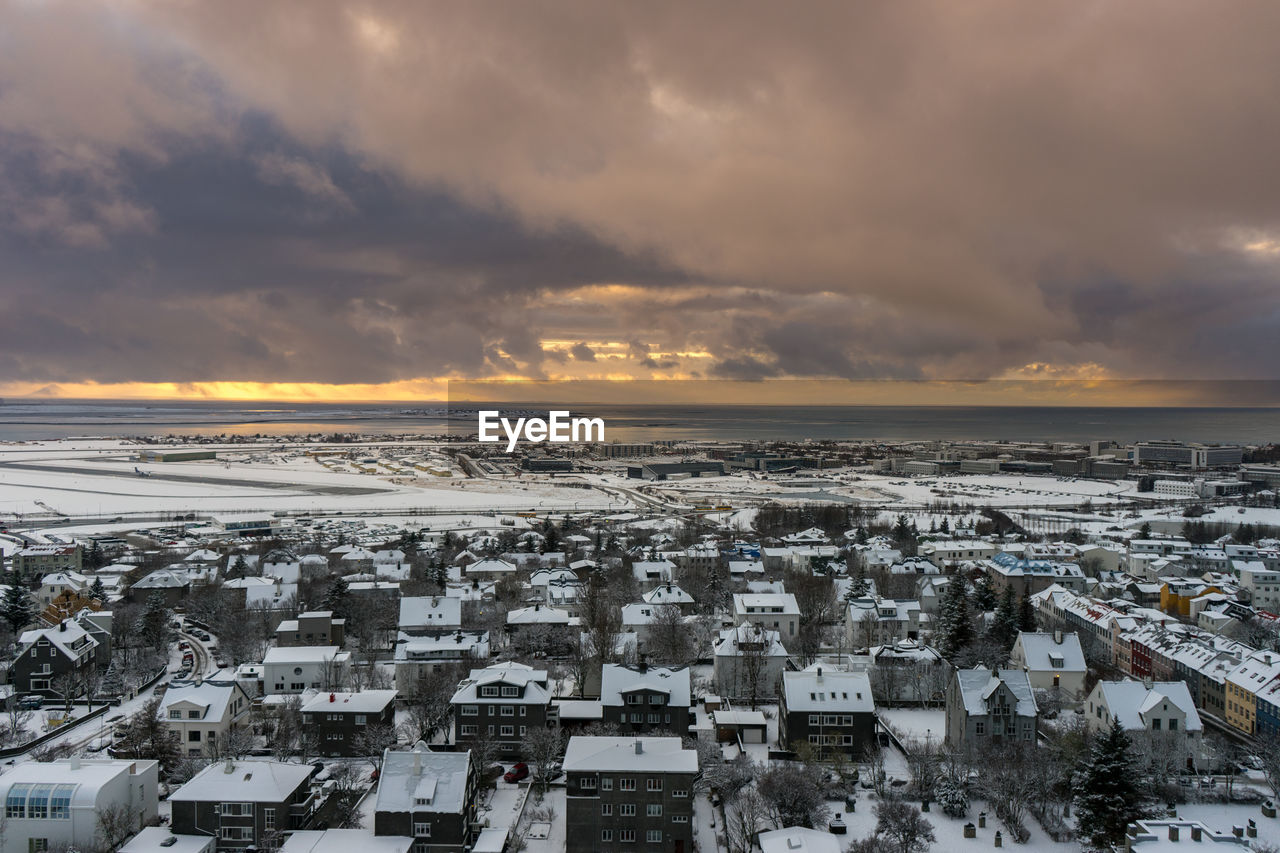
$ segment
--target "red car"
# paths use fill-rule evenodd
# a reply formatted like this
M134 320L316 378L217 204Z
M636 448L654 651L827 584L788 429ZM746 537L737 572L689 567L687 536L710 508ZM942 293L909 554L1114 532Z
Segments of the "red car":
M530 775L530 770L527 764L523 762L518 762L508 771L503 776L504 781L511 783L516 783L525 779Z

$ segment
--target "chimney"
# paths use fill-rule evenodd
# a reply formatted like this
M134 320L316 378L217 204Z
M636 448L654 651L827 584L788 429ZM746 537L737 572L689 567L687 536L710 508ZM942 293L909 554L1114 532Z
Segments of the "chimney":
M224 773L228 775L234 773L235 768L233 760L230 758L228 758L225 764L224 769Z
M418 749L414 749L414 755L413 776L420 776L422 771L421 760L421 754Z
M643 754L643 741L637 738L634 745L635 749L635 754L639 755Z
M823 675L821 666L816 667L816 681L821 684Z
M61 621L59 624L59 631L64 633L67 629L67 625L65 621Z
M1202 831L1201 826L1193 824L1190 829L1191 836L1191 840L1195 842L1200 842L1202 839Z
M335 693L331 692L329 695L329 701L330 703L334 703L336 698Z
M1063 633L1061 629L1053 631L1053 635L1054 643L1060 646L1063 642Z
M1179 842L1179 826L1176 824L1170 824L1168 828L1168 837L1170 842Z
M81 766L81 757L77 754L70 756L69 762L69 770L79 770Z

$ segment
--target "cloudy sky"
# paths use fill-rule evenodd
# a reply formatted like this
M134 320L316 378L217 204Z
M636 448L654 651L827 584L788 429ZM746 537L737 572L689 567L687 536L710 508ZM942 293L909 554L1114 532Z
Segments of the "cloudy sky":
M392 397L437 396L446 378L1278 378L1280 370L1280 3L1112 2L620 2L475 3L271 1L61 3L47 0L0 0L0 394Z

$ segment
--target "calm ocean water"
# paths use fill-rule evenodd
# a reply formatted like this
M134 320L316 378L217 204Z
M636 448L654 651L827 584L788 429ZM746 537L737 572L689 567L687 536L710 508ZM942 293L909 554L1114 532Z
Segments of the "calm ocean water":
M574 405L574 411L604 418L607 439L627 442L667 439L737 440L750 439L800 440L879 439L898 440L959 439L1064 441L1170 439L1258 444L1280 441L1280 408L1202 408L798 406ZM80 436L183 435L209 434L278 436L329 433L438 435L475 433L474 403L447 416L443 404L253 404L217 402L9 401L0 406L0 441L51 439ZM544 411L555 404L494 405L494 409Z

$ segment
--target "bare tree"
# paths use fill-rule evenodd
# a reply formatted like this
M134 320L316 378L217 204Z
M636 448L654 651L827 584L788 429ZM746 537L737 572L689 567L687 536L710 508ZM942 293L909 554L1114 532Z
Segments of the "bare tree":
M761 773L757 781L757 788L767 804L771 821L776 829L793 826L815 827L825 823L830 813L825 801L822 770L817 764L804 764L797 762L779 762L771 765Z
M693 661L694 649L693 628L685 619L678 606L673 604L655 606L648 631L650 655L656 664L687 665Z
M396 731L392 725L379 723L365 726L352 740L352 747L355 754L368 758L376 771L386 749L395 745L397 741Z
M875 835L884 838L890 842L895 853L924 853L936 840L932 824L923 817L919 809L905 801L893 800L881 800L876 807L877 821Z
M142 828L142 812L140 808L132 807L127 803L117 803L112 805L101 806L96 809L96 824L97 836L105 850L115 850L129 837Z
M749 853L753 850L758 833L766 826L769 816L769 807L764 797L753 787L745 789L724 806L725 822L725 839L730 853Z
M269 740L273 756L279 761L286 761L302 748L304 736L301 698L295 694L287 697L276 712L274 730Z
M559 774L564 752L565 744L562 732L558 728L539 727L531 729L527 734L524 743L526 753L534 767L534 778L544 793L548 783Z

